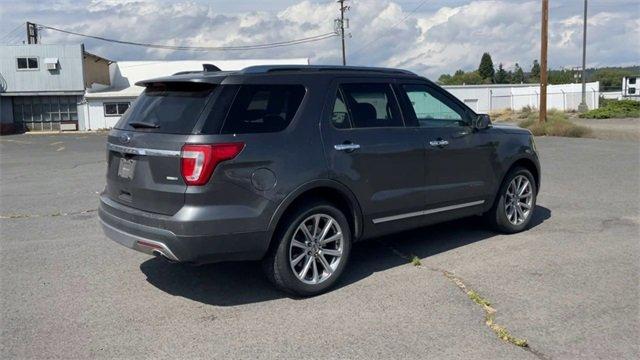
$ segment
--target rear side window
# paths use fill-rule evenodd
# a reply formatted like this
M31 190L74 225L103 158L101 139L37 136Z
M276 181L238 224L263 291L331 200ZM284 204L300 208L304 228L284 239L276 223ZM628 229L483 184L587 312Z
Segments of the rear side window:
M215 85L211 84L187 83L155 83L149 85L115 126L115 128L120 129L151 132L181 134L191 134L198 119L209 97L215 89Z
M334 112L332 118L333 124L338 128L347 128L351 126L358 128L389 127L403 127L403 122L393 92L389 84L381 83L360 83L358 84L342 84L339 89L334 106Z
M301 103L305 93L305 88L301 85L242 85L238 91L226 117L221 133L226 134L259 133L277 132L284 130L289 124L295 115Z

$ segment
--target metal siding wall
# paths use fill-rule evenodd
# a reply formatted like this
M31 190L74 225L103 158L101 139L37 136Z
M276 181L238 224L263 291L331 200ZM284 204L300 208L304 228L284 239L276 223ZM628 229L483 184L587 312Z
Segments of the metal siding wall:
M84 91L83 77L82 50L82 45L7 45L0 47L0 72L6 83L5 92L68 91ZM17 70L16 58L23 56L34 56L39 58L39 68L35 70ZM58 70L52 71L46 70L44 58L59 58Z
M11 97L0 97L0 123L6 124L11 123L13 123L14 119L13 118L13 112L12 101Z
M121 102L128 102L132 105L136 98L115 98L113 99L87 99L87 119L85 119L84 125L87 130L92 130L111 129L117 122L120 118L120 116L114 117L111 116L107 117L104 114L104 103Z

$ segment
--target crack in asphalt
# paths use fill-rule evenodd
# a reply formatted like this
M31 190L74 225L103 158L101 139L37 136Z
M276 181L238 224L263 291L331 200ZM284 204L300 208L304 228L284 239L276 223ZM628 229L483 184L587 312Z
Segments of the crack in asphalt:
M416 267L441 274L454 284L474 302L482 307L485 313L485 324L502 340L529 352L533 355L542 360L550 360L551 357L531 347L525 339L517 338L510 334L506 328L496 323L495 320L497 310L491 306L490 302L485 299L472 289L459 277L448 270L421 264L423 263L415 256L410 256L403 253L394 247L390 245L379 242L378 243L387 247L397 256L406 260Z
M97 209L89 209L87 210L76 211L68 212L58 212L47 214L14 214L0 215L0 219L29 219L33 218L56 217L69 216L87 214L92 213L97 211Z

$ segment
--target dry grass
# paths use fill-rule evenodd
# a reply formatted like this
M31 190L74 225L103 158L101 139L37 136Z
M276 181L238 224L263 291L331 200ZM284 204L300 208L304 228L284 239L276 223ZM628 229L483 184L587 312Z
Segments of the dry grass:
M506 122L513 121L517 120L517 113L512 110L508 109L503 109L505 110L500 110L492 112L489 114L492 122Z
M591 130L587 127L575 124L570 121L566 113L555 110L549 110L547 114L547 120L544 124L539 122L539 116L537 112L530 112L528 116L518 124L520 127L529 129L535 136L549 136L572 137L589 137L591 134Z
M490 117L492 122L513 122L521 120L526 119L533 113L537 111L536 109L528 106L523 108L519 111L515 111L510 109L504 109L495 111L490 113Z

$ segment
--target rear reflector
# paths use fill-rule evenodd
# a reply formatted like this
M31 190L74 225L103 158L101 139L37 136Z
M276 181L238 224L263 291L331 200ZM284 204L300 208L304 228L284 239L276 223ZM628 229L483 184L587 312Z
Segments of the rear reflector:
M139 245L151 248L158 249L162 250L163 249L160 245L144 241L140 240L137 241L138 245Z
M208 144L187 144L182 147L181 156L181 173L187 185L194 186L200 186L206 184L209 180L216 166L221 162L235 158L241 152L244 147L244 143L238 142L236 143Z

